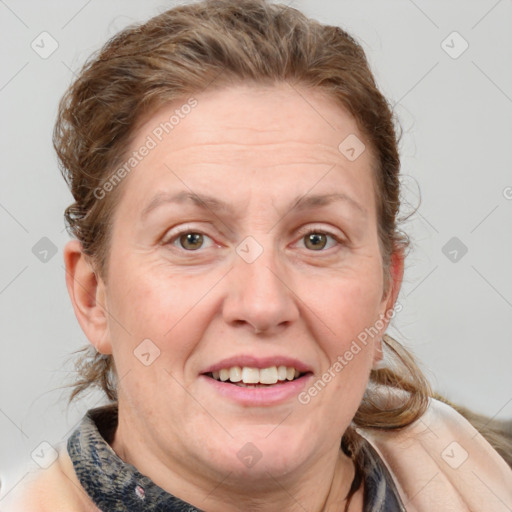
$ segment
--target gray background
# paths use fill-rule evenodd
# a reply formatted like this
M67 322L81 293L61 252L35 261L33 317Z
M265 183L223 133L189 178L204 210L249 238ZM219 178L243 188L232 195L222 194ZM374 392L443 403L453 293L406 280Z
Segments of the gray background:
M401 144L405 215L422 199L419 210L404 226L415 244L406 264L406 274L399 300L403 307L389 332L416 353L435 389L451 399L493 417L512 417L512 338L512 171L512 4L511 0L450 1L329 1L297 0L287 3L324 22L343 26L363 44L382 90L394 105L405 133ZM58 171L51 143L51 133L59 99L86 57L126 24L147 19L176 3L160 1L30 1L0 0L0 80L1 158L0 219L2 234L0 290L1 337L0 380L0 473L5 494L36 466L30 455L44 441L56 446L64 440L87 408L96 405L101 398L97 393L67 408L63 384L73 379L71 352L87 342L76 321L65 288L62 249L69 237L63 229L63 211L72 199ZM46 30L59 46L45 59L30 47L33 40L41 52L51 49L52 40L39 35ZM469 46L460 56L465 40ZM468 249L462 256L461 243Z

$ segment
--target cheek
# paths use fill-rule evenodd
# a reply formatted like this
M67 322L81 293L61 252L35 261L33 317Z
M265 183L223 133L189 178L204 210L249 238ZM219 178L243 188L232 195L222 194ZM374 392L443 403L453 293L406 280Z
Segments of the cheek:
M330 342L328 362L323 369L298 396L298 402L304 406L304 417L309 419L314 425L315 430L321 431L325 425L330 425L330 435L337 439L341 437L357 412L368 384L372 362L372 345L358 345L332 338Z
M339 426L341 435L355 414L360 404L367 386L374 358L376 335L371 329L378 317L377 306L379 294L374 291L356 286L354 290L347 286L344 292L339 291L325 297L324 308L329 312L322 318L324 322L312 321L317 325L315 337L324 356L320 373L298 397L300 402L308 407L310 415L316 416L329 424Z
M315 376L316 380L303 394L303 404L311 400L317 404L312 407L325 407L332 421L341 424L340 415L355 414L367 385L375 354L375 342L380 334L374 328L379 318L382 289L381 285L382 271L376 264L361 271L340 274L323 283L316 281L310 282L307 305L310 309L310 327L323 355L321 375ZM342 408L337 406L343 404Z
M381 307L382 291L382 272L374 268L368 268L363 272L346 272L322 282L311 280L302 295L307 298L304 302L316 315L318 327L327 334L329 339L333 340L334 345L343 348L343 344L373 325L378 318Z
M180 275L172 274L166 269L156 266L144 266L139 263L125 261L111 276L108 289L110 317L109 328L114 350L120 353L115 362L129 366L133 361L133 352L143 340L150 339L160 350L159 361L171 358L177 363L190 353L201 338L203 332L212 319L215 312L209 292L220 278L213 273L202 275Z

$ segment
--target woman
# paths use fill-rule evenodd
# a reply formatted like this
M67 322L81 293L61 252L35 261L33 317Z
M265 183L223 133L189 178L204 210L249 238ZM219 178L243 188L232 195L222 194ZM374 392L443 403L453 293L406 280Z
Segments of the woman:
M53 465L15 495L10 510L125 511L151 510L270 511L511 510L512 473L503 459L458 412L432 397L428 385L411 356L385 332L392 317L402 279L407 237L397 229L399 160L392 115L384 97L378 91L361 47L340 28L320 25L290 8L254 0L216 0L175 8L116 36L86 65L62 101L55 131L55 147L75 200L65 214L74 239L65 249L66 281L76 315L94 350L82 362L82 377L72 396L96 384L104 390L112 405L89 411Z

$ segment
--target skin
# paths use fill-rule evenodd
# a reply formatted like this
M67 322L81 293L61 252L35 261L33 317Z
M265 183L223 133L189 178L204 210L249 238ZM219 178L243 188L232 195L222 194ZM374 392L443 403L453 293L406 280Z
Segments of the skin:
M344 501L354 474L353 462L339 450L341 438L359 406L373 365L381 359L380 335L375 337L305 406L296 397L274 406L243 406L215 391L199 374L210 365L232 355L289 356L307 363L313 371L312 383L328 370L364 329L371 326L395 304L403 273L403 254L395 253L392 259L392 282L386 294L378 236L371 153L367 141L365 151L352 163L337 148L350 133L365 141L352 117L323 92L282 84L273 86L241 85L197 94L198 105L126 176L114 218L107 278L102 278L74 240L65 249L68 287L78 320L91 343L102 353L113 354L119 378L119 425L112 445L117 454L170 493L211 512L242 510L337 510ZM230 209L202 208L190 200L178 203L162 202L143 217L142 213L158 193L203 193L227 204ZM139 129L131 149L138 149L159 123L168 120L180 102L161 109ZM362 206L363 213L343 200L291 209L296 197L344 193ZM255 261L249 264L236 253L237 245L251 235L264 250ZM133 354L143 339L150 339L160 350L159 357L146 367ZM236 455L248 441L261 451L261 459L249 469ZM204 233L204 246L194 251L181 247L178 232ZM309 232L330 234L322 251L305 244L304 237ZM349 510L362 510L362 498L359 492Z

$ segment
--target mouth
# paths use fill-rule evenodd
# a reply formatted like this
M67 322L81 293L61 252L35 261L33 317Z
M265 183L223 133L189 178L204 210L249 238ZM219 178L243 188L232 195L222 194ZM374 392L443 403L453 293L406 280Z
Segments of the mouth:
M310 374L312 372L302 372L295 367L282 365L278 366L272 366L264 368L258 368L247 366L235 366L219 369L221 370L205 373L204 375L216 381L234 385L239 387L254 388L262 388L271 387L275 385L295 381Z
M212 397L220 396L243 407L261 407L278 406L296 399L298 395L308 384L312 380L314 375L313 368L302 360L282 354L264 355L255 356L251 354L237 354L217 362L208 367L204 368L200 374L201 381L208 385L208 393L212 392Z

